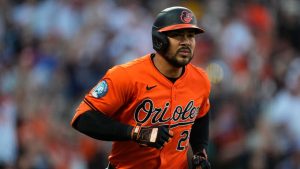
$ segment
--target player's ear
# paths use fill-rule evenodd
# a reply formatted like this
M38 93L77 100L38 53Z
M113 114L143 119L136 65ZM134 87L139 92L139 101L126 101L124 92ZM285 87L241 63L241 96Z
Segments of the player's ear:
M162 32L158 32L155 28L152 28L152 37L153 49L157 51L158 53L163 54L167 51L169 45L169 41L167 36L163 33Z

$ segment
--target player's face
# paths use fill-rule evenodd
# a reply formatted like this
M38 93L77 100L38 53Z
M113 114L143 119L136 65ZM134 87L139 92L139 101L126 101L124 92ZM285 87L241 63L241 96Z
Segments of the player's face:
M181 29L183 30L178 30L170 31L166 33L168 37L169 41L169 47L164 57L170 64L176 67L180 67L184 66L190 62L193 57L195 45L195 33L193 29Z

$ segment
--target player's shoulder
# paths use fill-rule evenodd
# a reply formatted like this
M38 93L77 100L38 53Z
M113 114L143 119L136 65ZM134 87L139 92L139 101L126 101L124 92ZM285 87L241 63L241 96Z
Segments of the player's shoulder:
M118 71L125 72L123 71L130 73L134 71L138 71L139 69L147 67L147 65L149 65L150 64L146 64L150 61L150 54L146 55L136 58L135 59L122 64L116 65L112 67L109 71L112 72L117 72L115 71L120 72Z
M193 64L188 64L188 68L190 72L191 71L194 75L203 77L204 78L208 80L208 76L206 70L204 68L197 66Z
M209 89L211 85L210 82L208 75L205 69L201 67L197 66L193 64L188 64L187 68L189 73L188 73L190 78L192 78L189 80L193 81L198 82L202 84L207 88Z
M146 68L150 65L148 64L151 63L150 54L148 54L143 56L142 56L130 61L126 63L121 64L116 66L116 68L123 69L130 72L133 71L138 71L139 69Z

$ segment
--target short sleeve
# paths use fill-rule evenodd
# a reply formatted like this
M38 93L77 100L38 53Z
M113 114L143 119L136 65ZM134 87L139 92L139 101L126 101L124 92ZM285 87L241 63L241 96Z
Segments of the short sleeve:
M129 75L124 68L120 66L116 66L108 71L105 75L85 96L84 100L85 104L89 106L92 109L102 112L108 116L113 116L114 113L117 112L120 107L121 107L130 100L130 99L132 95L132 90L133 86L130 84L132 83Z
M202 83L206 85L203 86L203 90L205 90L205 94L201 104L197 118L203 117L203 116L207 114L210 108L210 101L209 99L211 90L211 86L210 81L208 75L204 70L200 69L201 74L203 78L202 79Z
M205 98L201 105L197 118L200 118L207 114L210 108L210 102L208 97L206 100Z

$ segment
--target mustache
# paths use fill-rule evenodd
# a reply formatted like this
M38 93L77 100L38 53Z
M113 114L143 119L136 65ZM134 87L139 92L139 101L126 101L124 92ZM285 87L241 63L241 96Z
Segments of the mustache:
M182 51L187 51L187 49L190 54L192 51L190 47L182 47L178 49L177 52L178 53Z

